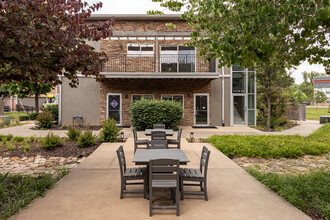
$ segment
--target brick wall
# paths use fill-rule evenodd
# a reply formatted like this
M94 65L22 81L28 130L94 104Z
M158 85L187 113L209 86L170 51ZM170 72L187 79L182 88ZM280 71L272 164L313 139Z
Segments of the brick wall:
M161 99L161 95L170 94L177 94L184 95L184 117L180 125L184 126L193 125L194 123L194 93L209 93L209 109L210 113L209 118L211 125L211 84L209 80L201 79L178 80L168 79L159 80L151 79L102 79L100 86L100 120L101 124L106 118L107 112L107 93L122 93L122 126L128 126L132 124L129 121L130 118L129 107L133 94L153 94L155 99Z

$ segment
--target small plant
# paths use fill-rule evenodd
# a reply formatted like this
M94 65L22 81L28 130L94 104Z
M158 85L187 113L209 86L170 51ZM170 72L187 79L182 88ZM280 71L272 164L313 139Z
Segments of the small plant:
M52 112L46 111L43 112L38 114L40 115L37 116L37 124L38 128L47 129L51 127L53 122L53 117L51 113Z
M40 140L40 141L42 144L42 146L44 149L51 150L61 146L63 142L61 138L57 135L55 135L51 132L49 133L48 133L46 137Z
M110 118L103 122L103 128L100 133L100 141L103 142L116 142L116 139L119 134L120 128L116 126L116 122L114 119Z
M52 115L54 120L57 121L58 119L58 105L56 104L54 105L48 105L45 107L46 111L49 111Z
M14 143L11 142L7 147L7 150L10 151L14 150L15 146Z
M18 142L23 142L24 141L24 137L19 136L15 136L13 139L13 141Z
M24 141L21 145L21 146L24 150L24 152L29 152L30 150L30 146L25 142Z
M34 134L33 136L28 137L28 141L31 142L35 142L37 138Z
M77 141L81 134L81 129L75 129L75 128L71 126L68 128L68 132L65 134L68 136L69 140L73 141Z
M13 135L9 134L10 135L0 135L0 139L2 142L7 141L5 142L10 141L13 139Z
M86 130L83 134L82 133L78 139L78 146L82 148L92 146L96 144L96 135L93 135L92 131L90 130Z
M4 127L4 123L1 119L0 122L0 128Z

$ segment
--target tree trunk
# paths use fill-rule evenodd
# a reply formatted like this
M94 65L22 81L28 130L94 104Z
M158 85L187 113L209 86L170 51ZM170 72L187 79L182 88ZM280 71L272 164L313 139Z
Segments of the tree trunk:
M270 130L271 114L271 96L270 92L267 92L267 126L266 130L268 131Z
M39 92L40 91L36 90L35 97L35 108L37 113L39 113Z

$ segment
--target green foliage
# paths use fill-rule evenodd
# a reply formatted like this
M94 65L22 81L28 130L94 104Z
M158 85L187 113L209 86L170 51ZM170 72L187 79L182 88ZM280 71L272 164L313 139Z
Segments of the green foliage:
M51 150L52 150L58 147L61 147L63 142L63 140L57 135L55 135L51 132L49 132L45 138L40 139L41 144L42 142L42 146L44 149Z
M53 117L51 113L52 112L46 111L39 113L36 120L37 120L37 124L38 128L45 129L47 129L51 127L53 123Z
M68 131L66 134L68 136L69 140L73 141L77 141L80 136L82 131L80 130L82 129L77 129L71 126L69 126Z
M296 175L288 174L281 175L273 173L263 173L253 169L248 170L248 172L257 179L264 184L270 189L278 194L292 204L307 214L318 218L319 219L325 219L329 218L330 214L330 193L329 188L330 176L330 172L323 170L319 171L315 171L305 174Z
M316 103L322 103L326 102L327 98L326 94L324 92L320 91L316 91L315 94L314 99Z
M110 118L103 122L103 124L102 129L100 133L100 141L103 142L116 142L116 139L119 134L120 128L116 126L116 122L114 119Z
M312 155L321 155L330 152L330 147L329 143L330 137L330 124L326 124L318 130L306 137L295 135L294 136L290 135L247 135L243 136L235 135L214 135L207 140L227 156L235 156L240 157L245 156L249 157L272 158L297 158L307 154Z
M87 130L83 133L82 133L78 139L78 146L82 148L92 146L96 144L96 138L97 138L95 134L94 136L91 130Z
M53 104L55 105L47 105L45 108L45 110L51 112L52 115L55 121L58 121L58 104Z
M0 135L0 141L4 142L5 141L11 141L13 139L13 135L9 134L10 135Z
M130 109L131 117L130 121L132 122L133 126L139 130L143 130L147 128L152 128L153 124L165 124L166 127L173 126L179 123L183 116L183 108L181 102L174 102L167 100L166 101L162 100L154 100L142 99L142 100L131 102Z
M306 108L306 119L309 120L319 120L321 115L330 115L330 114L327 113L327 109L325 108L308 108L310 107Z
M18 117L20 122L21 121L32 120L36 120L39 113L29 113L31 114L27 114L19 115Z
M5 174L0 174L0 219L7 219L14 214L24 207L29 203L35 198L39 196L44 196L45 191L49 189L52 185L68 173L68 170L62 170L55 178L47 174L36 177L32 176L15 175Z
M24 141L24 137L19 136L15 136L13 139L13 141L18 142L23 142Z
M28 141L31 142L35 142L37 138L34 134L33 136L28 137Z
M24 142L19 146L24 149L24 152L29 152L30 150L30 146L25 142Z

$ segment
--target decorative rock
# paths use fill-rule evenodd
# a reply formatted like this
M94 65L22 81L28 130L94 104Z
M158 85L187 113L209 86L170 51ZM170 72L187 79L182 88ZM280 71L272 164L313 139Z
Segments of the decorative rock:
M46 162L46 159L44 158L36 158L34 162L35 164L42 163Z
M14 161L18 160L20 158L18 157L12 157L11 160Z

